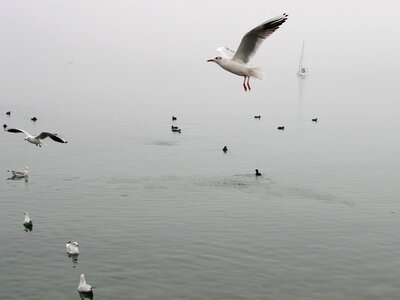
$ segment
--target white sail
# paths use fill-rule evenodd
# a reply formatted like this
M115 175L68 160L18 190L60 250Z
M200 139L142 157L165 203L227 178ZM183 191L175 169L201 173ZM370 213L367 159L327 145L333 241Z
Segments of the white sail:
M301 53L299 66L297 74L297 76L301 77L305 77L307 74L307 68L305 67L303 62L304 58L304 46L305 42L303 39L302 49Z

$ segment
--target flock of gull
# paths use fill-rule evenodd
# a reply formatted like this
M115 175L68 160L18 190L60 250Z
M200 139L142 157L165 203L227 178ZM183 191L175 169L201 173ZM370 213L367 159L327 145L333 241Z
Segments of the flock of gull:
M6 132L15 133L23 133L26 135L25 140L39 147L43 146L42 145L42 140L49 138L54 141L60 143L67 143L67 140L64 139L56 133L42 132L36 136L31 134L24 130L16 128L9 128L5 123L3 127ZM93 299L93 287L86 283L84 274L81 274L79 284L77 289L80 295L81 299L87 298L89 299ZM73 261L76 262L79 254L79 246L78 242L74 242L68 241L65 246L68 256L72 257ZM11 170L7 170L12 175L9 179L14 180L23 179L27 180L29 173L27 165L23 170L19 171ZM24 216L23 225L26 232L33 230L33 223L30 217L29 212L24 212ZM35 116L30 119L34 122L38 121ZM7 116L11 116L11 111L7 111L6 114Z
M263 74L260 68L256 67L252 67L248 65L249 61L253 57L263 41L282 25L288 18L288 14L283 14L265 22L246 33L243 37L237 50L234 51L226 47L220 47L216 50L222 54L206 61L209 62L214 62L222 68L236 75L244 77L243 83L243 87L246 92L251 90L250 79L252 77L259 79L263 79ZM13 133L24 133L26 141L40 147L42 146L42 140L49 138L54 141L60 143L67 143L67 141L56 133L46 132L42 132L36 135L33 135L22 129L16 128L10 128L4 123L3 128L6 132ZM79 284L77 289L82 298L93 298L93 287L86 282L84 274L81 274ZM79 254L79 245L77 241L73 242L69 241L65 244L68 255L76 258ZM28 177L28 167L26 166L24 170L20 171L8 170L12 175L11 179L19 179ZM33 223L28 212L24 212L24 218L23 225L26 231L32 231L33 227ZM176 126L172 125L170 129L174 132L181 133L181 129ZM256 168L254 176L261 176L262 174ZM229 149L225 145L222 150L226 153ZM30 119L34 122L38 120L35 116ZM261 114L253 117L261 120ZM284 126L279 126L277 130L284 130ZM11 111L7 111L6 115L11 117ZM172 116L172 121L178 120L176 116ZM317 118L311 120L317 123Z

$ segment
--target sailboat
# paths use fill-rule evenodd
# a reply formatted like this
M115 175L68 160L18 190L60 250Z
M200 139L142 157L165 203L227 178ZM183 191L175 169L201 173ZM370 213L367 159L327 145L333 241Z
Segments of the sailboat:
M304 47L305 41L303 40L301 55L300 60L299 66L298 70L297 75L298 76L302 78L304 78L307 74L307 70L304 65L303 63L304 51Z

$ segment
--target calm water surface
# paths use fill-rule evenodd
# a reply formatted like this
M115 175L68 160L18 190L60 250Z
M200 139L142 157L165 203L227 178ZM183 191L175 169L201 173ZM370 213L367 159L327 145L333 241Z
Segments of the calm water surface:
M64 145L47 140L42 148L26 143L21 134L1 134L0 163L2 174L0 209L0 294L2 299L79 299L77 288L80 274L84 273L89 284L96 286L94 299L398 299L400 271L400 230L399 177L400 127L391 108L398 95L389 95L385 86L371 88L368 79L355 81L350 76L326 82L311 76L301 83L292 78L282 96L278 82L269 82L270 94L264 94L259 82L250 97L238 88L238 97L234 99L205 98L202 104L189 105L190 97L160 99L160 105L135 106L147 100L98 94L100 105L92 98L62 98L7 99L0 104L1 111L12 110L11 117L1 116L1 122L36 133L44 130L57 131L70 141ZM29 182L8 180L7 169L23 168L27 164L30 169ZM70 240L79 242L81 252L76 263L65 254L65 243ZM23 211L29 211L34 224L33 232L25 232L22 225ZM182 135L170 132L172 114L179 118L174 124L182 128ZM257 167L264 176L256 178L253 173ZM40 119L34 124L29 120L34 114ZM212 101L220 101L226 105L214 107ZM280 125L286 126L284 132L275 129ZM228 154L221 152L224 145L228 146ZM256 114L262 114L261 120L253 119ZM319 117L318 123L310 122L313 117Z

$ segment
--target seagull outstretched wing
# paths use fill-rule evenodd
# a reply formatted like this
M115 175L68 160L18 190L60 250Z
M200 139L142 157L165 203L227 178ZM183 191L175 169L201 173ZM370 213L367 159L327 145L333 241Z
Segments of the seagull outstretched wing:
M267 21L256 27L244 35L240 44L236 52L231 60L240 61L247 64L252 56L255 54L259 47L265 39L271 35L281 25L287 20L288 15L285 12L283 15L273 18Z
M21 129L15 128L12 128L5 130L12 133L24 133L26 136L30 136L31 135L27 132Z
M54 141L61 143L67 143L67 141L63 139L56 134L54 134L47 132L43 132L41 133L35 137L35 138L43 140L44 139L48 137L49 137Z

